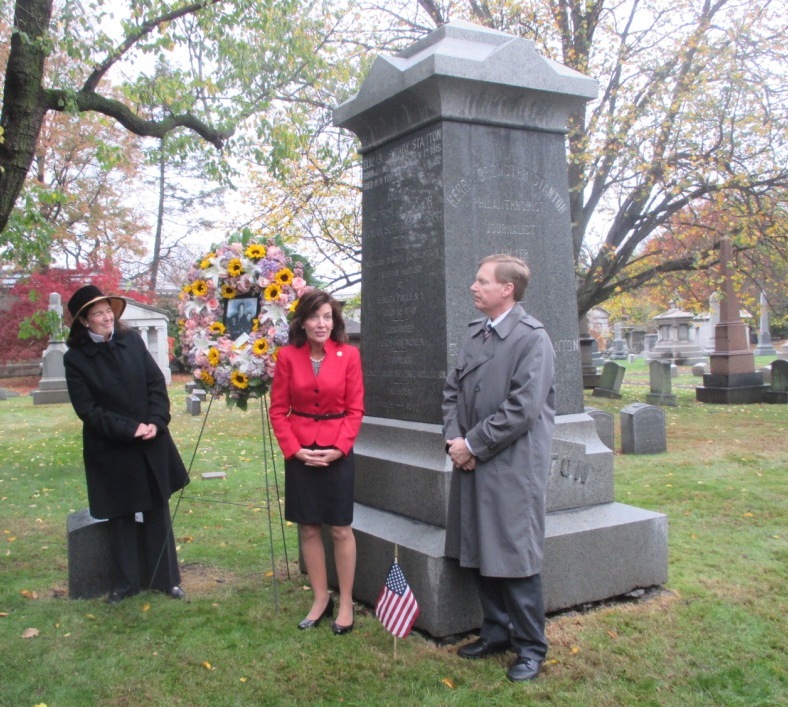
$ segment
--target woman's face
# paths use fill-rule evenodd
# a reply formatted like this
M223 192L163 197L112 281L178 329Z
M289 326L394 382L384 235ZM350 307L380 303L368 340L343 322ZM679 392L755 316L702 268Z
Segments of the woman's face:
M304 323L304 327L309 343L316 346L322 347L329 338L333 327L333 321L332 308L330 303L325 303L318 308L315 312L308 316Z
M107 338L112 334L114 326L114 314L112 309L108 300L103 300L92 305L81 319L84 325L92 332L97 335Z

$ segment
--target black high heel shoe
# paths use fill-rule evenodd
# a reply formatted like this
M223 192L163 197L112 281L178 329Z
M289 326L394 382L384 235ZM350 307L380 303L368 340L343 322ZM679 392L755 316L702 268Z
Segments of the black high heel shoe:
M306 618L298 624L298 629L303 630L317 628L323 618L332 618L334 611L334 602L333 597L329 596L328 602L322 614L318 618L313 620Z
M350 625L344 626L340 625L336 622L332 622L331 626L332 632L336 635L344 635L349 633L353 631L354 625L354 615L353 619Z

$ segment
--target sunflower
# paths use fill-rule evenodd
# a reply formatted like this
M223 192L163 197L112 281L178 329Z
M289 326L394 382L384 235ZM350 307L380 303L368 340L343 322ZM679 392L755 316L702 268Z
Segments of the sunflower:
M216 367L219 363L221 359L221 355L219 351L216 347L211 347L208 352L207 357L209 363L212 367Z
M266 301L272 302L277 300L281 295L281 288L279 284L272 283L265 288L264 295Z
M199 269L205 269L209 268L213 264L213 260L216 256L215 251L210 253L206 254L199 264Z
M191 286L191 290L196 297L203 297L207 295L209 290L207 282L203 280L196 280Z
M256 260L261 259L265 257L267 251L265 247L261 245L257 244L250 244L246 249L245 254L249 259Z
M215 384L215 378L207 371L202 371L200 375L200 379L207 385L212 388Z
M221 296L226 299L232 299L236 297L236 291L233 286L226 283L221 284Z
M296 299L289 305L288 310L289 313L294 313L298 304L299 300L300 299Z
M222 322L218 321L212 322L208 328L210 333L216 334L220 336L224 334L226 330L225 326Z
M295 276L293 272L289 268L285 267L278 271L275 276L275 281L279 284L284 286L291 285L293 281Z
M269 344L268 340L264 338L260 338L254 342L253 347L253 354L261 356L267 353L269 349Z
M247 376L243 373L239 371L234 371L231 375L231 384L235 387L239 389L243 389L247 388L249 384L249 380Z
M182 295L188 296L192 294L193 292L192 284L187 284L183 286L181 291Z
M237 258L232 258L227 264L227 269L228 273L231 277L235 277L239 276L244 273L243 266L241 260Z
M260 322L258 317L254 317L252 321L252 332L256 332L259 330Z

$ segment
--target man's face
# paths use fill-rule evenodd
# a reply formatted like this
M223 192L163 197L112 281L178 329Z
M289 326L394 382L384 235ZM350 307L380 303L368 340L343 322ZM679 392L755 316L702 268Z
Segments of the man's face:
M481 266L470 289L474 299L474 304L477 309L491 319L494 319L513 305L513 283L500 283L496 280L495 271L496 263L488 262Z

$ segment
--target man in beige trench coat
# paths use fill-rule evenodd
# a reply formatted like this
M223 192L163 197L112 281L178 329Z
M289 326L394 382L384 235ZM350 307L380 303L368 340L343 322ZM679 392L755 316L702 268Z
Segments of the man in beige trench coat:
M531 680L538 675L547 651L541 577L544 550L546 489L550 466L555 407L554 352L545 328L519 305L531 275L525 262L510 255L492 255L482 260L471 288L475 306L484 316L471 322L453 370L447 375L443 402L444 434L453 464L446 539L446 554L474 572L484 617L479 639L458 649L460 657L475 659L510 649L518 656L506 674L511 681Z

